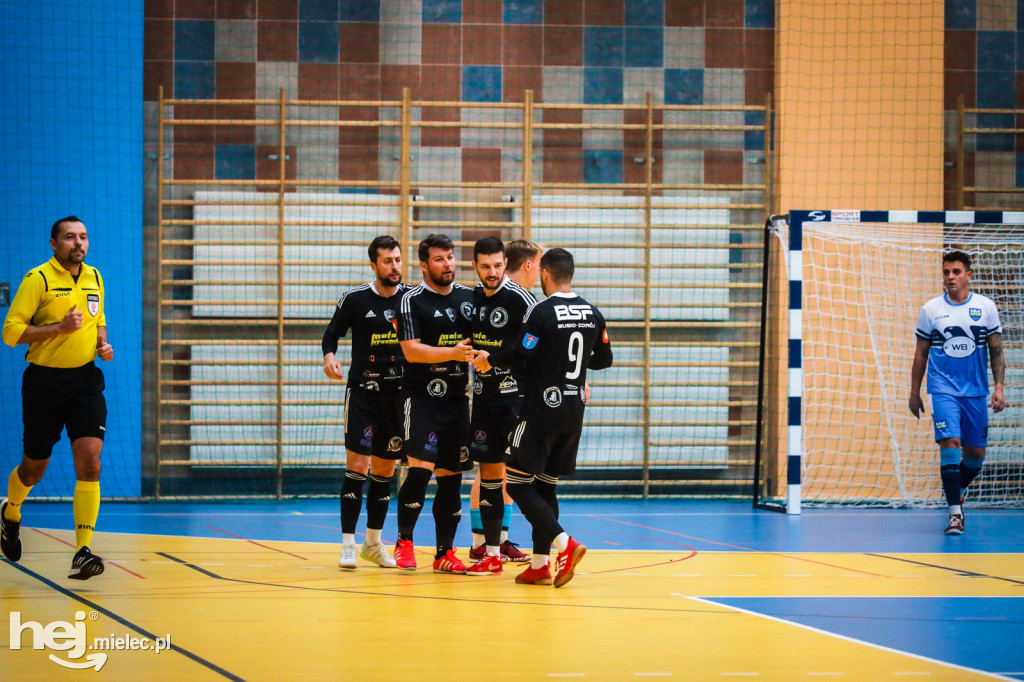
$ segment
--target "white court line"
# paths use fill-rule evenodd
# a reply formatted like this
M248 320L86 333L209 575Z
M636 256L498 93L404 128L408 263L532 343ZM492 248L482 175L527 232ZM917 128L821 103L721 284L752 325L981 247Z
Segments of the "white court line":
M1010 679L997 674L948 662L909 652L900 650L847 636L781 618L704 598L691 596L687 599L708 605L714 605L768 620L792 626L812 632L887 652L901 655L938 665L982 675L994 679Z

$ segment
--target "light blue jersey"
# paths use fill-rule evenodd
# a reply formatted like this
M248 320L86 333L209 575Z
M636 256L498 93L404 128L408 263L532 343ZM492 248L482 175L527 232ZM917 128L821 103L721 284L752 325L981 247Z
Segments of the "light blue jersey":
M992 334L1001 334L998 310L990 298L971 292L964 303L954 304L944 294L929 301L921 308L917 324L916 337L931 341L927 378L928 394L946 394L964 397L988 396L989 392L987 372L988 364L987 341Z

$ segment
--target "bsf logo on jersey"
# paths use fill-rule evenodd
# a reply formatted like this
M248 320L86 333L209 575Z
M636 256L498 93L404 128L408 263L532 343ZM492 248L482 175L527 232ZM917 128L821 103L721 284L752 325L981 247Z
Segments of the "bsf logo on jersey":
M87 294L87 307L90 314L94 317L98 314L100 305L99 294ZM972 318L973 316L973 308L972 310Z
M575 304L577 305L557 305L553 307L558 321L583 320L593 314L592 308L588 305Z
M493 310L490 316L490 323L493 327L498 328L504 327L508 321L509 317L507 311L500 307Z
M447 391L447 385L445 381L441 379L432 379L427 386L427 392L433 397L443 397Z
M388 322L395 322L395 314L393 310L390 309L386 309L382 312L385 318Z
M456 319L455 315L455 311L451 308L447 308L445 312L452 323Z
M969 308L969 315L972 320L977 321L981 318L982 312L980 308Z
M464 319L468 320L472 320L473 310L473 306L471 302L465 301L460 304L460 311Z
M478 377L473 384L473 389L474 393L478 395L482 394L483 390L483 383Z
M528 333L524 335L522 342L523 347L527 349L532 349L536 346L538 342L538 338Z

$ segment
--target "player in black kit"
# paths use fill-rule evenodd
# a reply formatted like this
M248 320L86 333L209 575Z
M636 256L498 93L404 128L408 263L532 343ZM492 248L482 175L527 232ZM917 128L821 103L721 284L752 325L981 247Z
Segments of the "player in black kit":
M352 288L343 295L323 336L324 372L330 379L343 380L342 366L335 355L340 337L352 331L351 363L348 374L345 404L346 471L340 494L343 545L338 566L348 569L357 568L356 526L362 506L363 486L369 474L366 541L358 552L359 556L384 568L395 568L396 564L380 540L389 505L391 484L396 462L401 457L402 433L400 391L402 376L402 352L394 326L401 297L410 287L401 283L402 272L401 249L398 241L389 236L379 236L370 243L368 251L374 281Z
M541 260L541 284L547 298L529 309L516 342L495 356L485 357L483 352L475 364L479 370L486 362L494 366L515 369L523 384L523 399L520 418L511 434L507 464L507 489L533 528L534 552L531 567L516 577L516 583L566 585L573 577L575 567L586 553L586 547L569 536L559 524L556 488L559 476L574 474L585 405L585 382L588 369L598 370L612 366L612 353L603 316L598 309L571 291L574 264L572 255L564 249L556 248L546 252ZM556 572L553 580L548 563L552 540L558 549Z
M467 570L469 575L494 575L502 573L502 564L510 551L527 558L506 539L502 542L502 524L504 513L504 460L509 434L517 421L520 390L516 375L508 369L492 368L485 372L477 372L475 380L471 427L470 456L480 467L479 511L484 540L481 547L470 549L470 558L477 562ZM536 301L531 293L511 280L505 273L505 248L500 239L487 237L475 242L473 264L481 281L473 290L474 314L472 324L474 349L493 353L512 343L521 325L527 309Z
M398 496L398 539L394 556L400 569L416 569L413 532L425 500L426 491L432 472L437 478L437 489L433 503L437 547L433 567L434 572L465 574L467 568L454 553L454 540L461 515L460 489L463 469L468 466L469 410L467 392L469 365L475 355L471 344L472 290L454 282L456 265L453 242L445 235L431 234L419 244L419 258L424 281L403 295L396 327L405 359L403 385L405 425L405 448L410 470Z

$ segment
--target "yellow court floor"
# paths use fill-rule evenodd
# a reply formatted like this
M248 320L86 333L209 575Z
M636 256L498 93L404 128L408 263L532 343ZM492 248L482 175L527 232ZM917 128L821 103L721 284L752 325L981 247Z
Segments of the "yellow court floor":
M1021 597L1024 566L1020 554L875 554L590 550L573 582L561 589L514 584L519 567L507 565L504 576L476 578L432 574L426 545L417 572L380 569L367 564L352 572L336 568L338 545L316 543L98 533L95 543L107 561L107 573L83 583L66 579L72 531L24 529L25 555L20 563L0 562L0 594L11 616L0 625L0 678L15 680L93 676L96 672L66 668L64 664L91 665L107 654L98 675L109 679L337 679L400 679L425 680L480 677L487 680L671 678L693 680L745 679L948 680L992 679L1000 676L905 652L723 602L746 597L870 598L987 597ZM170 641L165 651L31 648L34 640L46 637L50 634L67 635L84 626L84 645L93 647L96 638ZM16 612L21 636L17 643L10 638ZM66 636L65 647L79 641Z

